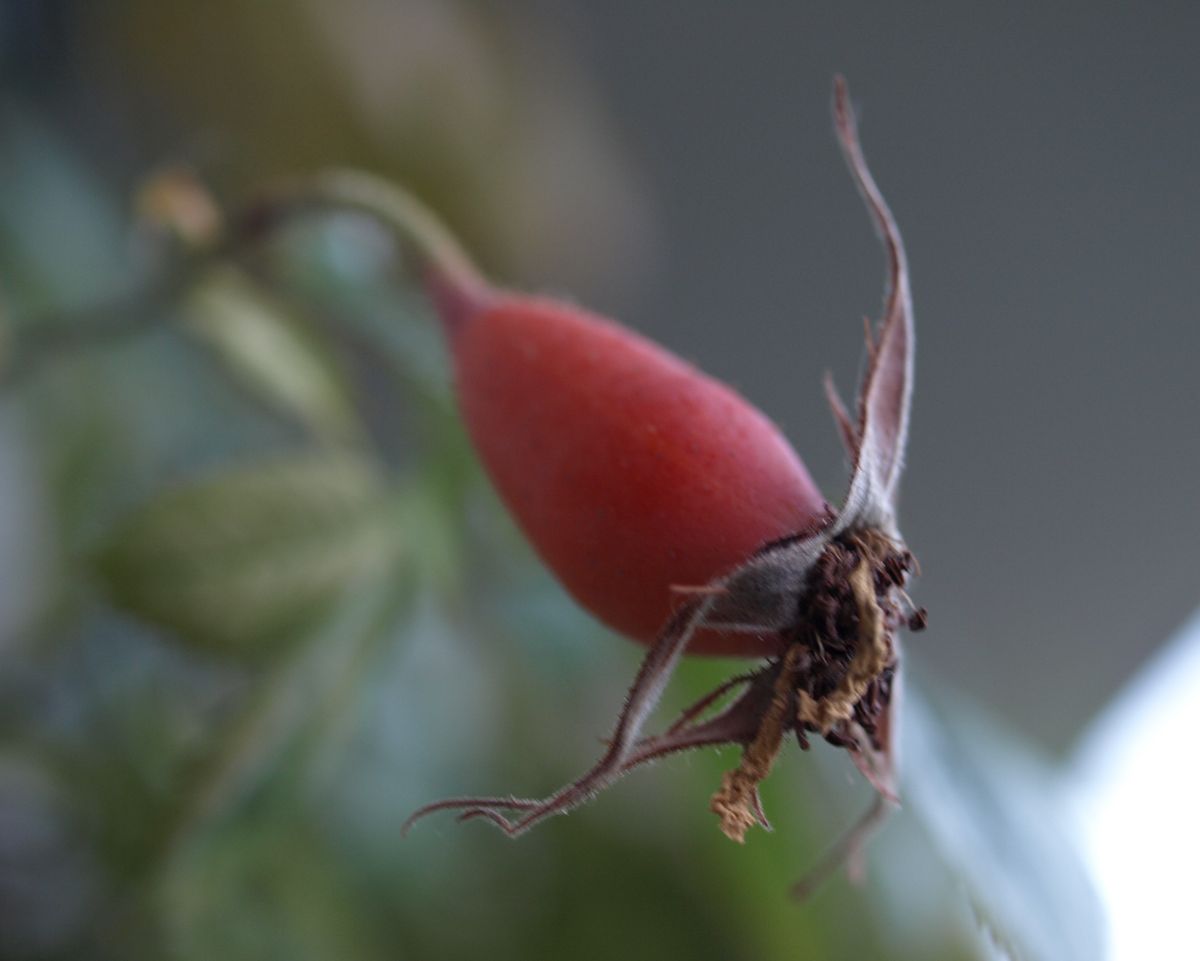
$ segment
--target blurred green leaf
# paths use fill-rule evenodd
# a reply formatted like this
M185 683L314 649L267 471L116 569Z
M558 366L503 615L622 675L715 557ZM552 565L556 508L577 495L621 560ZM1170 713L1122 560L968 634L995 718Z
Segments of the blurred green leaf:
M363 435L348 394L347 386L328 348L312 330L305 328L291 312L235 269L227 268L214 272L192 291L186 303L190 330L215 350L240 380L278 410L296 417L319 437L333 441L355 441Z
M116 295L133 280L120 197L49 119L9 95L7 86L0 108L0 253L3 262L5 295L19 314L80 307Z
M1072 835L1059 784L1049 768L1021 742L992 723L968 703L939 689L936 699L922 688L906 692L902 729L905 803L922 823L947 865L965 883L978 915L1003 955L1027 961L1092 961L1103 956L1103 921L1096 895Z
M375 470L362 459L343 455L318 458L309 456L233 470L167 491L133 515L114 535L98 557L97 568L117 605L198 645L249 655L272 649L323 613L344 589L388 564L399 548L398 528L391 517L392 501Z

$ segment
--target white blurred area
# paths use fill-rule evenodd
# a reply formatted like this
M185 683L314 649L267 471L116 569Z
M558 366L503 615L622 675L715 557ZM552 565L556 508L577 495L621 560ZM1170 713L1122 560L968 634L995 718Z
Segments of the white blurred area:
M1200 927L1196 922L1197 866L1200 862L1200 819L1196 817L1198 788L1196 735L1200 728L1200 613L1196 614L1100 716L1084 736L1077 754L1078 803L1086 853L1109 919L1109 961L1194 961L1200 957Z

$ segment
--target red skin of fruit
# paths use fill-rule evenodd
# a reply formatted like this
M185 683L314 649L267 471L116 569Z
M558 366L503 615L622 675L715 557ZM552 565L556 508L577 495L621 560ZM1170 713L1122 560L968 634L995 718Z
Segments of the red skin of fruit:
M679 598L673 586L705 585L738 565L766 542L820 527L830 516L827 504L794 450L771 421L734 391L646 339L610 321L565 303L429 279L449 338L462 417L493 484L544 562L582 606L615 630L643 644L654 640ZM688 649L694 653L760 657L778 650L777 637L702 630Z

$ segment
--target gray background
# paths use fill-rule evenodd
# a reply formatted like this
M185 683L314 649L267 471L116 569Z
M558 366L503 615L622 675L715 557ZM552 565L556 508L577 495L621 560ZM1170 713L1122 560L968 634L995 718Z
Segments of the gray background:
M905 530L925 569L916 594L931 609L931 629L909 643L914 657L957 681L1051 746L1061 747L1200 600L1196 571L1200 429L1194 369L1200 341L1196 304L1200 167L1198 124L1200 8L1193 4L1033 4L573 3L534 4L567 32L596 76L656 208L658 256L628 291L591 291L589 300L733 383L783 425L829 497L839 498L845 470L818 381L830 366L847 392L856 378L862 314L878 312L883 262L834 144L827 110L831 75L844 72L859 106L867 154L899 220L911 256L918 328L918 389L903 507Z

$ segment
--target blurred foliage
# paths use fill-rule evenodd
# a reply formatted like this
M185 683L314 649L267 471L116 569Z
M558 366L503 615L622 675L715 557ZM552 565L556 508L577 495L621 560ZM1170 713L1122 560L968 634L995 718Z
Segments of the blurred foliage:
M865 888L836 878L804 907L787 902L786 888L849 819L847 763L832 751L785 763L764 793L778 830L736 848L716 832L705 802L730 757L698 756L632 780L598 804L514 844L478 825L427 824L402 843L398 828L414 806L446 792L549 789L591 760L637 659L574 609L533 559L485 486L455 419L435 329L381 230L360 216L327 214L219 262L189 259L185 241L135 221L130 195L165 144L209 134L220 140L214 178L236 193L291 167L351 159L407 178L508 271L621 267L641 209L586 86L552 38L472 4L296 3L45 5L62 19L9 7L4 44L10 55L32 30L63 31L73 40L59 76L10 56L26 87L0 101L0 890L0 956L15 958L721 958L966 958L981 950L958 880L1006 940L1037 961L1095 958L1088 892L1060 835L1044 773L968 708L916 712L908 794L950 864L949 871L905 815L879 841ZM587 210L564 218L544 173L562 161L586 184ZM85 97L73 70L99 78L99 109L84 126L64 120L63 102ZM685 664L674 703L703 692L728 664ZM515 70L533 44L543 72ZM126 135L115 150L98 146L109 129Z
M114 603L198 646L212 645L226 654L257 654L280 639L289 639L336 601L339 595L380 569L386 571L401 542L374 470L361 460L328 454L320 458L274 462L171 488L119 527L97 560L98 572Z

